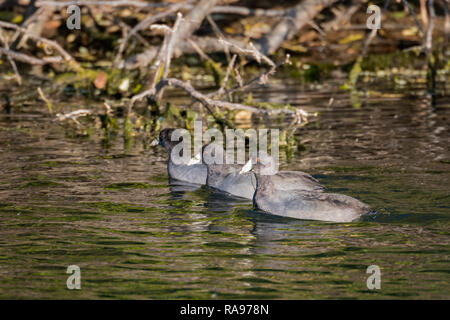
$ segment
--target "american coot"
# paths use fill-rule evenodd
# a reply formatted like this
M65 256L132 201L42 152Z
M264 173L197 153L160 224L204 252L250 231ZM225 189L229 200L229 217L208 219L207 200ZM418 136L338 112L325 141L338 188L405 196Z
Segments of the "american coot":
M172 150L180 141L171 141L172 133L176 130L172 128L168 128L160 131L159 137L157 141L161 146L165 148L169 155L169 159L167 164L167 168L168 172L170 178L197 184L206 184L207 169L206 165L201 163L200 159L192 159L186 164L177 164L173 162L172 157Z
M340 222L350 222L356 220L362 215L370 211L369 206L354 198L345 195L322 192L322 189L301 189L301 185L308 180L302 179L301 183L295 184L295 178L284 180L278 176L281 172L277 174L269 174L272 172L262 172L264 169L259 161L252 169L257 181L257 187L253 199L254 206L271 214L301 219ZM292 186L297 186L291 190Z
M244 168L252 165L250 160L243 168L239 165L225 163L225 152L222 146L213 142L203 147L203 162L208 166L207 185L213 188L228 192L233 195L249 199L253 199L254 194L256 187L256 177ZM272 176L273 182L278 186L279 190L300 190L321 192L323 188L318 181L308 174L303 172L293 171L274 172L275 165L273 158L266 153L260 150L259 155L262 163L266 164L265 168L273 171ZM215 152L219 152L217 159L222 158L222 164L217 164L207 159L215 157Z
M226 164L225 159L225 152L222 146L217 143L213 142L203 146L203 163L205 163L207 167L207 175L206 184L210 187L223 191L233 195L249 199L253 199L256 186L256 178L251 172L244 173L240 173L242 165L232 164ZM217 154L217 160L220 156L222 158L221 163L217 163L212 160L216 158Z

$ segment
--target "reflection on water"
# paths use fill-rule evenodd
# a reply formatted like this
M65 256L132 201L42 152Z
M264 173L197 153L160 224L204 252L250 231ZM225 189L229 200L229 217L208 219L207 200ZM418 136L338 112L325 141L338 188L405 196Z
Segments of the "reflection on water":
M294 152L290 158L283 155L281 169L309 171L332 191L357 197L377 210L378 214L361 222L344 224L304 221L272 216L253 210L251 201L231 197L209 189L168 180L165 163L167 155L159 148L146 148L137 141L126 149L120 136L105 147L100 133L89 139L65 137L65 129L49 121L42 106L30 104L0 115L0 159L2 166L0 183L0 298L282 298L286 299L335 298L449 298L448 269L448 243L450 204L449 188L450 174L449 134L450 98L437 95L437 105L433 108L420 98L424 89L412 88L392 92L379 85L376 92L350 93L338 90L337 86L305 87L295 83L273 85L253 93L254 100L289 103L321 115L313 122L295 133L307 150ZM82 275L82 289L77 291L66 290L66 267L73 264L80 266ZM366 286L366 269L371 264L379 265L382 272L382 290L369 291ZM329 98L334 96L334 103L328 107Z

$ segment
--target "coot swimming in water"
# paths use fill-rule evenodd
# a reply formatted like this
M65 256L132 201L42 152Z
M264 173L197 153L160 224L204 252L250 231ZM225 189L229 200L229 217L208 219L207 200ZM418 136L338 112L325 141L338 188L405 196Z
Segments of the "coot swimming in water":
M203 163L205 163L207 167L207 175L206 184L210 187L226 192L232 195L249 199L253 199L256 186L256 177L251 173L240 173L243 165L233 164L226 164L225 153L223 146L215 142L211 142L203 147ZM223 159L220 161L214 161L214 159Z
M350 222L356 220L362 215L370 211L369 206L354 198L345 195L330 193L324 193L320 187L316 191L312 188L302 190L299 186L303 185L307 180L301 179L296 188L290 189L292 185L296 185L295 178L284 180L278 176L281 172L277 174L271 173L270 164L273 159L264 158L250 169L254 173L257 183L257 187L253 198L253 202L255 207L271 214L301 219L340 222ZM269 164L269 168L263 167L261 163Z
M207 168L199 159L191 159L191 161L185 164L178 164L173 161L172 156L172 151L175 146L181 142L177 141L172 141L172 134L176 129L171 128L167 128L160 131L159 138L153 143L157 143L165 148L169 155L167 166L168 173L170 178L197 184L206 184Z

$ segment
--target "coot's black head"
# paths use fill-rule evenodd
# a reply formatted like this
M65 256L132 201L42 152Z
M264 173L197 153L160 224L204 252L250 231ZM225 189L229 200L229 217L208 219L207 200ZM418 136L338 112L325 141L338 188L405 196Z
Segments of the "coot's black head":
M167 128L162 130L161 129L158 140L159 144L160 145L166 149L169 153L179 142L180 141L173 141L171 140L173 132L177 129L171 128Z
M275 159L265 151L261 150L260 149L258 157L256 159L252 159L253 165L253 171L258 175L273 175L277 173L278 171L278 165Z

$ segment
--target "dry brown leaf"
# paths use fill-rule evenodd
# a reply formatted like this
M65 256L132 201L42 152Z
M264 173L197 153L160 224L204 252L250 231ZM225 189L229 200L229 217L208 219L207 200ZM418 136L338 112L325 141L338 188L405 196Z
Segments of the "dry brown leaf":
M97 89L104 89L106 85L107 80L107 76L105 72L101 71L100 71L97 76L95 80L94 79L94 84Z

